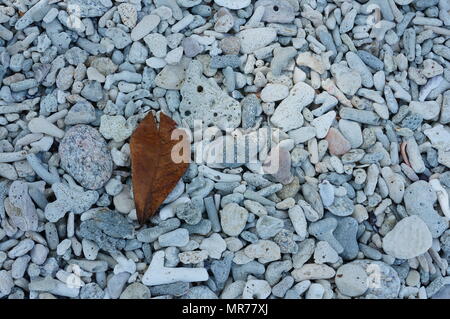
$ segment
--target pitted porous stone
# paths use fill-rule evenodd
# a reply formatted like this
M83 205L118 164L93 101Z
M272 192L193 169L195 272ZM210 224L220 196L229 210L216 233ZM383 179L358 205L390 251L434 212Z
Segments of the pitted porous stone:
M99 196L97 192L92 190L84 192L71 188L65 184L59 183L55 183L52 185L52 189L57 199L53 202L48 204L45 208L45 215L47 219L52 222L55 222L62 218L67 212L72 212L76 214L80 214L86 211L98 200Z
M59 155L61 158L61 164L62 168L84 187L93 190L102 187L111 177L113 165L111 154L107 147L106 142L97 130L87 125L77 125L68 130L60 144L59 149Z
M88 17L88 18L101 16L108 10L111 5L108 5L108 1L83 0L68 0L67 2L68 14L76 14L77 17L83 18Z
M262 17L262 21L273 23L289 23L293 21L295 17L295 13L293 8L289 1L281 0L260 0L255 2L255 8L258 8L260 6L264 6L265 9Z
M181 89L182 100L179 108L182 118L184 118L192 129L195 120L201 120L204 125L214 125L221 129L232 129L238 127L241 121L241 108L240 103L229 96L213 81L208 81L202 74L202 64L194 59L190 64L186 72L186 77Z

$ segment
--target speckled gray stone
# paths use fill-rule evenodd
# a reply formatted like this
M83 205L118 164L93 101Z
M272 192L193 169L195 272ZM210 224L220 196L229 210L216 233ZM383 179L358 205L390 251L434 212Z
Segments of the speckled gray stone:
M61 165L64 169L69 174L84 187L91 189L97 189L103 186L111 177L113 164L111 155L103 138L96 129L86 125L77 125L68 130L60 144L58 152L61 158Z
M241 60L239 56L237 55L226 55L224 56L214 56L211 58L210 67L213 68L219 69L228 67L235 68L239 67L241 64Z
M97 283L89 283L81 287L80 291L80 295L79 295L81 299L103 299L105 293Z

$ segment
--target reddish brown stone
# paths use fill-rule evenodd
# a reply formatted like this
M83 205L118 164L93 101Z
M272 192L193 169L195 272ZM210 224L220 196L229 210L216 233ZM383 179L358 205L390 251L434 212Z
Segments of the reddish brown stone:
M328 149L330 153L330 154L338 156L342 155L346 153L351 149L351 145L349 141L345 139L345 138L340 132L340 131L334 128L330 128L328 133L325 138L327 140L328 144Z

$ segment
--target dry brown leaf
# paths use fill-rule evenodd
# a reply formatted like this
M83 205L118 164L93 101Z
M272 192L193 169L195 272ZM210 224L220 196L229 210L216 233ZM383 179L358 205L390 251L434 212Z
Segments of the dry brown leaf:
M160 124L158 130L154 116L150 112L139 125L131 137L130 149L131 153L132 178L134 198L137 213L138 221L142 224L150 217L154 215L163 202L176 185L187 169L189 164L186 160L186 155L184 161L176 163L172 158L172 150L181 140L171 140L172 133L176 128L176 123L169 117L160 112ZM177 129L177 139L180 135ZM189 143L185 143L185 146L189 147Z

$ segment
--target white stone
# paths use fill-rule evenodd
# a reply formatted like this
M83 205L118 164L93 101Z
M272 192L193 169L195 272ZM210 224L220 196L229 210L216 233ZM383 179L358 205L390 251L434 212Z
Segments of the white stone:
M335 64L331 67L331 71L336 80L336 84L339 89L345 94L352 96L356 93L359 88L361 88L361 76L357 71L353 70L342 64L338 63L339 64Z
M367 210L365 206L358 204L356 205L355 206L353 214L352 212L352 217L356 219L359 222L357 223L361 223L369 218Z
M162 235L158 237L158 242L161 247L182 247L188 244L189 240L189 231L183 228L179 228L177 229L169 232Z
M4 200L4 207L9 218L9 224L23 231L36 231L38 228L38 214L34 204L29 194L29 185L23 181L15 181L9 185L9 197ZM11 166L13 170L15 169Z
M413 2L413 0L395 0L395 2L396 4L401 6L406 5L407 5Z
M442 211L447 218L450 219L450 211L449 196L447 191L441 184L439 180L440 179L433 179L429 181L429 183L432 188L436 193L437 198Z
M41 277L33 278L29 284L28 288L33 291L42 292L48 292L55 295L73 298L78 297L80 289L77 284L72 285L68 285L67 283L54 279L48 276L44 278Z
M308 290L311 285L311 281L307 280L304 280L293 286L292 289L296 292L301 296L302 295Z
M190 202L190 198L186 196L182 196L173 202L165 206L161 209L160 208L159 216L161 220L166 220L175 216L175 209L178 205Z
M125 140L131 136L133 129L127 122L127 121L124 117L120 115L114 116L106 115L102 115L101 118L99 132L107 139L112 139L116 142L121 142Z
M335 276L335 270L327 265L321 264L304 264L301 268L295 269L290 273L296 281L310 280L327 279L331 278Z
M222 228L224 233L230 236L237 236L243 231L247 221L248 215L248 211L244 208L235 203L228 203L222 210L220 214Z
M61 256L62 255L71 247L72 241L71 243L70 239L65 239L59 243L57 247L57 255Z
M274 28L266 27L261 28L255 28L247 29L240 31L237 35L241 42L241 52L245 54L251 53L270 44L275 40L277 36L277 32Z
M151 57L145 60L146 64L146 65L152 68L156 69L160 69L164 67L167 63L163 58Z
M271 118L271 122L276 126L286 132L300 127L302 126L304 121L301 113L304 107L308 106L314 100L315 92L313 88L305 83L299 81L291 90L289 96L282 101L275 110Z
M45 246L41 244L36 244L33 248L30 253L31 259L32 262L38 265L42 265L46 260L49 252L49 249Z
M322 285L317 283L312 283L314 284L311 284L307 292L306 291L305 299L322 299L324 295L325 291L325 289Z
M445 149L449 148L450 144L450 131L440 124L437 125L433 127L434 128L424 130L424 133L428 138L433 146L434 147L438 149Z
M444 68L437 62L431 59L425 59L422 64L423 68L421 72L424 76L428 78L432 78L443 73L444 72Z
M214 0L215 3L219 6L225 7L229 9L236 10L238 10L246 7L250 5L251 1L252 0Z
M204 268L185 268L181 267L173 268L169 268L164 266L164 258L165 254L164 251L157 251L153 256L152 260L149 266L142 279L142 283L148 286L152 286L173 283L178 281L187 282L194 282L205 281L209 278L207 270Z
M358 148L363 143L363 139L361 127L359 123L352 121L344 119L340 119L338 124L339 130L345 138L347 140L350 142L352 149Z
M179 65L166 65L156 77L155 80L155 84L159 87L170 90L179 90L183 81L185 77L185 71L183 67Z
M87 260L95 260L97 257L99 249L98 245L96 243L86 239L83 239L82 242L82 248L83 254Z
M227 247L227 248L229 251L236 252L243 248L243 244L241 240L239 238L233 237L227 237L225 240Z
M316 136L316 128L311 126L308 127L304 126L306 127L301 127L297 129L291 130L288 134L291 139L293 139L295 144L299 144L304 143L313 138Z
M440 105L435 101L426 101L422 102L416 101L411 101L409 105L409 110L422 116L424 120L431 120L435 118L439 115L440 109Z
M339 256L336 251L332 248L328 242L324 241L319 241L316 246L314 253L314 262L317 264L331 263L335 263L339 260Z
M432 245L432 236L430 231L424 221L419 216L412 215L405 218L398 222L392 230L388 233L386 235L383 240L383 248L386 253L398 259L410 259L421 255L427 251Z
M379 104L381 103L373 103L374 110L381 118L386 120L389 119L389 111L387 106L385 103Z
M119 256L122 258L116 258L117 262L118 262L115 266L113 271L115 275L123 272L125 272L132 274L135 273L136 269L136 265L134 261L130 259L125 258L124 256Z
M161 17L162 20L166 20L171 18L172 16L172 11L169 7L165 6L160 6L152 11L153 14L156 14Z
M265 102L273 102L281 100L285 98L289 95L289 88L286 86L282 84L267 84L261 92L261 100Z
M314 119L311 123L316 129L316 137L320 139L323 139L327 134L336 116L336 112L334 111L330 111L319 117Z
M335 192L334 187L329 181L325 180L319 184L319 193L321 197L324 207L327 207L332 205L334 201L335 196Z
M300 236L301 240L305 239L308 233L307 230L307 224L306 220L305 215L302 208L300 206L296 205L295 206L290 209L289 208L288 214L291 221L297 234Z
M95 68L93 67L88 67L86 71L86 74L89 80L93 80L97 81L101 83L104 83L106 79L106 77Z
M389 167L383 167L381 172L389 191L389 195L392 200L396 203L401 203L402 200L404 195L405 189L404 181L400 174L394 173L392 169Z
M242 295L242 299L266 299L271 293L271 288L268 282L264 280L251 279L253 280L248 280L245 285Z
M238 265L241 265L246 264L255 259L246 255L244 250L238 250L234 255L233 262Z
M144 37L144 41L148 47L150 51L154 56L159 58L163 58L166 56L167 52L167 45L168 43L166 37L158 33L152 33Z
M244 281L239 280L231 283L227 285L226 286L223 290L221 295L220 296L221 299L236 299L241 297L246 284L246 282Z
M261 204L257 202L249 200L245 200L244 203L245 208L246 208L252 213L258 216L259 217L265 216L269 213L267 213L267 209Z
M114 196L113 198L113 202L116 210L121 213L126 214L127 214L136 207L135 206L134 200L131 195L130 187L127 185L125 185L120 193Z
M1 270L0 273L0 296L4 296L10 294L11 291L14 286L13 277L12 279L11 272L5 270Z
M161 18L157 15L151 14L142 18L142 20L132 29L131 34L131 40L136 41L140 40L141 39L151 32L152 30L156 28L161 20Z
M337 287L341 293L347 296L351 297L355 297L363 295L367 291L369 279L366 270L358 264L350 263L342 265L338 270L336 274L335 281Z
M326 67L322 60L323 59L319 56L307 51L308 52L303 52L298 55L296 59L296 62L298 66L305 66L320 74L322 74L326 71Z
M28 129L33 133L42 133L59 138L63 138L65 133L65 132L43 118L33 118L28 124Z
M170 51L169 51L165 57L165 62L166 60L167 64L172 65L178 64L181 60L183 55L183 47L178 47L174 49Z
M281 256L280 248L275 242L267 240L259 240L259 241L246 247L244 251L247 256L251 258L258 258L260 262L270 262L276 260L280 260Z
M200 249L206 250L207 251L209 256L214 259L220 259L223 251L225 251L227 247L227 245L225 241L219 234L215 233L210 236L210 237L203 239L203 240L200 245Z
M180 260L183 264L197 264L203 261L208 258L208 252L204 250L199 250L201 251L190 251L179 253L178 256Z

